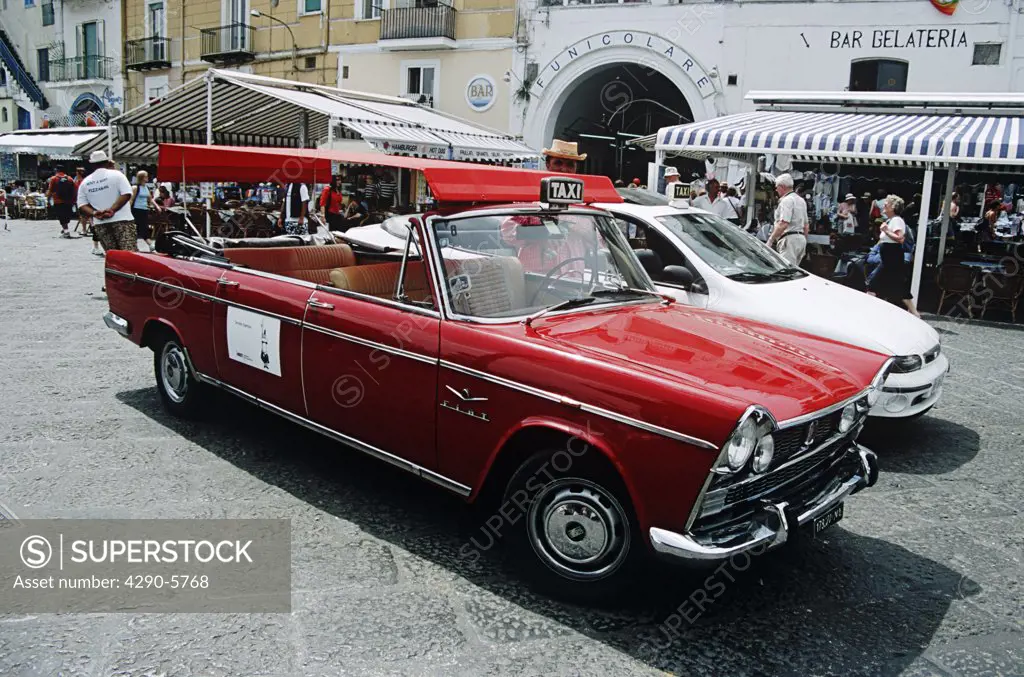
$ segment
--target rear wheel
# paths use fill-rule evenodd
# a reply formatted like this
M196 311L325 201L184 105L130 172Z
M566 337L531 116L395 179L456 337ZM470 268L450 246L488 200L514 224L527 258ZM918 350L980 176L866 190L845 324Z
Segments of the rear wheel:
M153 346L154 352L154 369L159 394L164 407L172 414L182 417L193 417L201 411L201 405L205 392L205 387L194 376L189 368L184 348L177 336L169 330L162 333Z
M612 599L623 591L639 557L638 528L625 490L617 475L600 464L581 458L565 457L572 461L564 471L557 470L556 456L565 456L559 452L547 451L534 455L521 465L509 482L504 497L506 506L523 507L524 518L516 521L510 542L513 557L532 581L548 593L578 601L592 602Z

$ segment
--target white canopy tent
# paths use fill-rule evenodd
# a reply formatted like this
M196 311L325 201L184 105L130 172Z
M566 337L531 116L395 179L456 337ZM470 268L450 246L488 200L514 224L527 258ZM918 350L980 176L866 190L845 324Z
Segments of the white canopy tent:
M206 74L175 89L162 97L112 119L106 138L92 140L78 146L75 151L82 155L103 148L118 160L155 159L159 143L175 143L299 147L329 146L340 140L364 140L371 148L387 153L446 159L510 162L536 159L540 154L510 136L403 99L211 68Z
M1024 94L990 94L956 95L935 93L751 92L746 96L759 110L666 128L636 143L655 152L658 165L668 156L682 156L699 159L718 157L742 160L754 168L759 157L766 154L786 154L799 161L915 167L923 168L922 204L918 224L911 291L916 299L920 288L934 169L948 170L946 194L951 195L956 171L998 171L1024 168ZM948 206L943 213L939 257L941 263L949 222Z
M71 127L61 128L15 131L0 136L0 153L42 155L57 159L78 159L74 149L80 145L100 136L106 131L105 127Z

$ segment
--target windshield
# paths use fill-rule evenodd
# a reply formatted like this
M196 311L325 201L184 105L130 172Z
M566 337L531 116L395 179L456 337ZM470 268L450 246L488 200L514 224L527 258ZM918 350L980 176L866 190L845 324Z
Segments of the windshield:
M431 220L430 227L445 268L445 292L454 313L479 318L517 318L543 311L586 305L591 308L600 304L659 300L620 230L610 218L593 212L535 212L481 215Z
M760 281L790 279L804 276L803 272L791 266L763 243L744 232L735 225L711 214L695 214L678 213L655 218L684 242L694 254L720 274L742 281Z

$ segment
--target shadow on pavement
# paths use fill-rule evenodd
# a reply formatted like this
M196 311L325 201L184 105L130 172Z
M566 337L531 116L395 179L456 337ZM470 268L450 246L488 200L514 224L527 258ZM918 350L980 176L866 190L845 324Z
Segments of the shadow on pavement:
M932 412L915 420L907 421L870 419L858 440L878 454L881 472L894 472L924 475L939 475L951 472L973 460L980 451L980 438L977 432L964 426L942 418Z
M684 675L898 675L920 656L954 601L979 589L950 568L885 541L863 537L836 526L825 540L804 543L800 549L782 549L751 560L742 556L699 575L656 564L644 579L643 592L614 610L580 607L537 594L493 550L476 560L459 555L472 536L479 536L480 517L458 498L436 487L220 393L212 401L216 415L199 422L178 420L164 412L154 388L118 393L120 401L240 469L314 507L360 527L363 531L439 566L500 598L498 605L516 605L553 622L557 635L563 626L604 643L656 669Z

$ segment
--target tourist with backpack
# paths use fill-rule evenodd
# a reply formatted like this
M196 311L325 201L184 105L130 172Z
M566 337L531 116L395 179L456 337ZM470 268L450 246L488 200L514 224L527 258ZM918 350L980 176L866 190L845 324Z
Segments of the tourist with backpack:
M73 179L64 172L64 168L58 164L55 168L55 174L48 180L47 185L46 198L52 201L54 214L61 226L60 237L67 238L71 237L67 226L73 217L73 205L76 199L75 183Z

